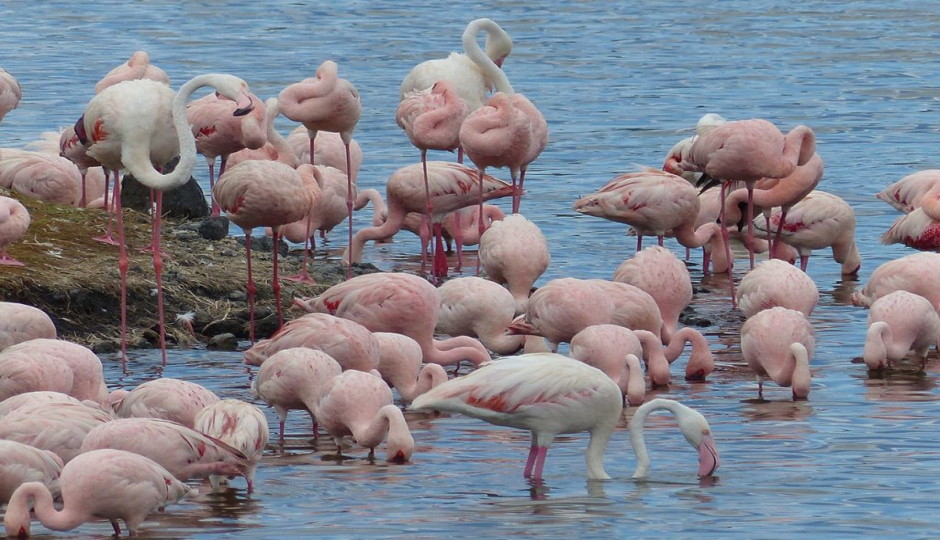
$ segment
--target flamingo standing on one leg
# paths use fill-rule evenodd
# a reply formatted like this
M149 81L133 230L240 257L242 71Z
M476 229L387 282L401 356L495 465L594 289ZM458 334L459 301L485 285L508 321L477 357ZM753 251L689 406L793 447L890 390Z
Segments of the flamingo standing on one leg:
M536 159L546 147L549 141L549 128L543 115L523 94L513 94L510 99L515 107L523 112L529 118L531 132L529 148L520 166L518 186L514 186L515 190L513 198L512 213L517 215L520 211L521 199L523 192L523 185L528 167Z
M196 77L184 84L177 93L162 83L149 80L127 81L107 88L90 101L82 117L76 124L76 132L88 149L88 155L112 171L126 170L145 186L156 190L156 207L153 238L153 256L157 287L161 353L164 366L166 358L162 276L163 261L159 246L163 191L174 189L188 182L196 161L195 140L186 119L185 104L194 91L204 86L214 86L219 92L238 103L234 115L248 114L253 106L244 81L231 75L211 74ZM120 248L122 363L126 361L126 299L127 259L120 196L120 182L115 182L115 194ZM180 159L175 171L165 175L156 171L179 153Z
M346 171L352 171L350 145L353 132L361 115L361 105L358 90L348 81L338 77L338 69L335 62L328 60L318 67L315 78L308 79L287 87L278 95L279 105L285 117L303 123L308 130L310 141L310 164L314 165L315 152L314 143L319 130L337 132L341 135L346 151ZM347 180L347 206L349 229L348 238L351 246L353 237L352 218L354 202L351 176ZM351 265L347 270L347 279L352 277Z
M762 399L763 381L769 377L780 386L787 387L792 386L793 399L805 399L810 391L811 377L809 362L813 356L815 341L813 328L801 312L781 307L775 307L761 311L746 320L741 329L741 350L746 361L757 376L758 384L758 397Z
M895 362L904 358L912 348L921 360L921 371L926 369L927 356L929 347L940 345L940 318L934 308L926 298L900 289L882 297L872 303L868 317L868 328L863 357L865 363L869 370L878 370L891 366Z
M307 215L313 206L313 193L306 188L303 176L308 176L308 182L313 180L313 166L305 165L296 170L288 165L273 161L246 161L228 169L215 185L214 196L231 221L244 230L246 241L246 259L248 267L248 278L247 287L249 304L250 340L254 344L254 296L256 291L251 272L251 229L260 226L271 226L274 232L273 275L272 285L274 289L279 328L283 323L283 317L277 269L278 265L278 240L277 227L297 221Z
M166 85L170 84L169 78L165 71L158 67L150 63L150 58L148 53L144 51L136 51L125 63L118 66L113 69L95 84L95 93L99 94L105 89L125 81L132 80L145 79L160 82Z
M404 97L399 106L396 115L396 122L406 133L414 146L420 150L424 177L426 206L422 221L422 228L430 227L430 221L433 210L427 171L427 149L452 151L459 147L459 131L462 123L470 112L465 102L457 95L455 87L449 81L443 80L434 84L429 90L414 92ZM432 269L435 277L445 277L437 274L442 267L446 272L446 261L442 266L436 259ZM441 235L441 223L436 223L434 233L436 238ZM422 267L426 258L426 245L422 245ZM445 254L439 253L436 257L443 259Z
M640 251L619 265L614 274L613 281L623 282L640 288L651 295L659 307L663 320L662 340L668 344L678 329L678 319L685 308L692 302L692 286L690 274L684 263L677 258L671 251L659 246L653 246Z
M7 252L8 245L17 241L27 232L30 222L30 216L27 209L17 200L7 197L0 196L0 266L23 266L23 263L10 256Z

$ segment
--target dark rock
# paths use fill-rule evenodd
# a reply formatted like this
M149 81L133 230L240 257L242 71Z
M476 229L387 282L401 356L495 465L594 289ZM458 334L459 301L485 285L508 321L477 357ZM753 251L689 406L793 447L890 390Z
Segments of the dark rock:
M229 219L225 216L211 216L202 220L198 226L198 232L204 239L216 241L221 240L227 236L229 228Z
M233 291L227 295L227 300L238 302L242 302L247 301L247 292L239 290L237 291Z
M251 249L253 252L272 253L274 244L272 238L267 236L251 236ZM283 239L280 239L278 245L278 251L281 256L287 256L289 252L289 247ZM244 247L245 241L243 235L237 237L239 243Z
M209 341L207 345L208 349L232 351L236 350L238 346L238 341L235 335L231 333L224 333L213 336Z
M163 198L163 214L168 217L193 219L208 216L209 208L203 191L193 176L185 185L164 193ZM141 184L131 175L127 174L122 181L121 192L121 203L125 208L129 207L142 212L149 212L150 204L150 190ZM178 158L174 158L164 169L164 174L171 172L178 162Z

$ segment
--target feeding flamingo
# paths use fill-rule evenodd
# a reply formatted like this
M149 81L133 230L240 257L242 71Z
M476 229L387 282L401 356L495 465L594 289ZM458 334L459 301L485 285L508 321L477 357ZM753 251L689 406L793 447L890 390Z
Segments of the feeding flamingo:
M50 401L46 400L21 407L0 418L0 440L12 440L55 453L64 463L68 463L82 452L82 445L87 435L96 427L112 422L114 417L108 412L79 403Z
M492 281L477 277L470 276L448 280L438 288L441 304L441 308L436 326L437 331L452 336L464 335L479 339L488 350L500 355L508 355L514 353L524 346L526 336L512 335L507 331L514 318L516 310L516 301L507 289Z
M40 351L30 350L16 351L11 347L0 353L0 401L18 394L35 391L54 391L68 394L71 390L73 385L73 374L68 364L62 359Z
M929 346L940 346L940 318L931 303L924 297L903 290L899 290L881 297L871 304L868 319L868 328L864 350L863 359L869 370L877 370L892 366L896 362L904 358L912 348L921 361L921 370L925 371Z
M141 384L110 405L118 418L157 418L169 420L182 424L190 428L194 427L196 416L206 407L221 401L216 394L201 385L180 379L162 377Z
M269 438L269 429L265 415L257 406L237 399L225 399L207 406L197 414L194 423L194 429L219 440L242 452L247 457L248 463L245 475L248 493L253 493L255 471L261 459ZM216 489L225 478L213 475L209 479Z
M879 298L898 290L904 290L924 297L929 300L936 310L940 310L940 254L928 252L922 252L909 255L887 262L879 266L871 276L867 284L862 289L854 291L851 297L853 305L865 307L869 307Z
M507 286L515 301L515 314L524 313L530 292L535 283L550 265L551 257L546 238L538 226L520 214L513 214L494 224L481 235L478 257L489 279Z
M16 489L22 484L29 482L39 482L56 497L60 494L59 479L63 465L62 460L52 452L14 441L0 440L0 505L6 504Z
M378 371L387 384L398 392L403 402L409 402L434 387L447 381L447 374L440 365L432 363L422 365L423 357L420 345L413 339L402 334L382 332L374 332L375 337L378 341L380 349L380 360Z
M810 391L811 377L809 362L813 356L815 341L813 328L801 312L781 307L774 307L761 311L747 319L741 329L741 348L744 358L758 378L758 398L763 399L763 382L767 377L782 387L792 387L793 399L805 399Z
M754 269L747 272L741 281L737 290L737 301L740 308L747 318L763 310L779 306L798 311L809 317L819 300L819 293L814 281L806 273L783 261L772 259L758 264Z
M601 324L587 327L571 338L570 357L602 370L617 384L622 394L630 406L638 406L644 402L646 391L646 382L638 355L628 352L638 340L632 330L610 324Z
M102 405L108 398L108 390L104 380L102 363L95 353L82 345L52 338L38 338L19 343L4 350L0 357L17 352L28 354L43 354L63 361L72 373L72 386L65 393L80 400L88 400Z
M635 286L648 293L656 301L663 319L662 340L668 344L677 331L679 316L692 301L692 286L690 274L684 263L677 258L671 251L659 246L652 246L638 252L631 258L621 263L615 271L613 281L625 283Z
M15 77L7 71L0 67L0 121L2 121L3 117L12 110L16 108L22 97L22 92L21 87Z

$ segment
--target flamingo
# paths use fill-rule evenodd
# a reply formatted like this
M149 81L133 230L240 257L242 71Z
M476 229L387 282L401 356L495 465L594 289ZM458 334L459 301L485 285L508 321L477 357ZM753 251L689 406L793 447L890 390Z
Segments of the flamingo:
M551 260L547 240L538 226L520 214L513 214L494 224L480 236L479 259L489 279L507 286L515 301L515 314L524 313L531 289L548 267Z
M782 217L782 210L776 209L770 214L769 227L778 226L778 231L782 231L781 241L797 249L801 259L801 270L806 270L812 250L831 246L834 260L841 264L842 275L853 275L858 273L861 263L859 252L854 237L856 221L853 209L839 197L822 191L813 191L790 209L787 223L780 229L779 222ZM753 225L761 232L769 238L771 233L758 219Z
M215 185L214 167L216 158L221 157L219 177L223 175L228 165L228 159L231 154L245 149L254 150L262 149L267 141L268 126L267 107L255 107L247 114L237 116L233 115L238 105L230 99L220 99L216 94L209 94L186 105L187 120L192 126L192 131L196 141L197 152L204 156L209 168L210 195ZM211 216L220 215L220 207L213 195L211 203ZM249 92L249 98L253 102L261 102L260 98Z
M88 147L87 154L108 169L114 171L126 170L145 186L155 190L156 210L154 214L153 255L157 286L158 317L162 361L166 362L165 328L163 311L162 256L160 249L160 225L162 210L162 192L181 186L190 179L196 160L195 140L185 116L185 104L194 91L204 86L214 86L219 93L237 102L236 115L248 114L253 106L247 92L247 83L231 75L209 74L196 77L185 83L176 94L165 84L145 79L126 81L103 90L91 100L75 127L80 139ZM114 194L120 247L122 367L126 361L126 329L127 259L123 236L123 220L121 208L120 182L116 181ZM179 153L180 160L173 172L165 175L158 172L156 167L162 167Z
M425 196L426 205L422 220L422 228L426 230L430 227L430 221L433 211L433 202L431 197L427 169L427 153L428 149L452 151L460 146L458 136L461 124L469 113L467 105L457 94L454 85L448 81L444 80L436 83L428 90L412 92L403 98L396 113L396 122L405 131L413 145L420 150L424 176ZM435 223L435 236L441 236L441 223ZM422 243L422 260L426 260L426 243ZM434 266L435 273L442 265L437 262ZM441 253L436 256L442 258L445 254Z
M269 429L265 415L257 406L237 399L225 399L207 406L196 415L194 429L224 442L242 452L249 459L245 475L248 493L253 493L255 471L260 461L269 438ZM209 476L213 486L217 489L223 479L217 476Z
M277 233L291 241L304 242L304 248L300 275L286 277L283 279L311 284L316 283L308 276L307 265L309 251L308 246L312 233L317 228L321 202L323 197L321 187L323 181L317 166L310 166L304 163L300 175L304 188L307 192L310 205L301 219L277 228ZM275 236L274 228L266 228L265 233L271 232L271 237ZM303 232L301 237L296 234L301 228Z
M380 226L359 230L343 257L343 261L348 264L361 262L363 247L367 241L390 238L401 229L409 212L424 212L426 205L426 197L423 187L423 171L421 163L399 168L389 179L386 185L386 201L388 205L388 218ZM433 161L427 163L430 188L434 211L432 221L443 220L447 214L461 208L475 204L478 198L471 192L478 179L477 171L469 167L453 163ZM512 186L486 174L483 178L484 199L488 200L512 195Z
M457 262L456 271L460 271L463 265L463 247L478 244L481 236L478 226L480 217L479 208L474 206L459 209L445 216L442 222L442 235L448 252L453 251L452 241L456 243ZM421 229L422 215L411 211L407 216L402 228L419 236L426 245L430 237L428 231ZM504 213L497 205L484 204L483 209L484 233L495 222L506 218ZM378 220L380 224L387 216L387 210L384 216Z
M111 405L116 417L123 418L156 418L170 420L192 428L195 424L196 417L203 409L220 401L217 395L201 385L183 380L165 377L142 383Z
M4 116L12 110L16 108L22 97L22 91L18 82L14 76L2 68L0 68L0 121L2 121Z
M0 418L1 418L22 407L28 406L39 403L54 402L65 402L77 404L87 404L65 393L54 391L32 391L14 395L0 402Z
M23 406L0 418L0 440L12 440L55 453L64 463L68 463L82 452L82 445L87 435L96 427L113 421L113 417L110 413L78 403L46 401Z
M296 170L282 163L271 161L246 161L228 169L220 178L213 191L215 198L231 221L243 229L246 241L246 260L248 267L247 287L249 304L250 340L254 344L254 298L256 290L251 271L251 229L260 226L271 226L274 232L273 273L272 284L275 296L279 327L283 325L283 315L280 297L280 284L278 279L277 228L304 218L314 205L314 193L306 187L313 178L313 166L304 166Z
M921 370L925 372L929 346L940 346L940 318L931 303L924 297L902 290L898 290L881 297L871 305L868 317L868 328L864 350L863 359L869 370L879 370L885 368L902 359L913 349L921 361Z
M164 70L154 65L150 64L150 58L148 53L144 51L135 51L127 62L114 68L100 80L95 86L95 93L99 94L105 89L124 81L142 79L152 80L167 85L170 83L169 78Z
M898 217L888 230L881 237L881 243L886 245L898 243L920 250L933 250L940 247L938 239L940 235L940 223L928 213L925 208L916 208L909 213Z
M265 143L261 148L253 149L246 147L229 155L225 165L231 167L242 161L256 159L278 161L295 168L301 162L287 140L277 130L274 124L276 119L281 114L277 98L270 98L265 101Z
M439 386L415 400L411 410L436 410L463 414L495 424L529 430L532 435L532 443L524 473L524 477L541 478L548 447L557 435L589 431L591 436L585 456L589 479L610 479L603 467L603 453L622 412L622 398L619 387L603 372L582 362L554 353L539 353L506 358ZM652 409L668 407L679 417L679 427L692 446L698 450L700 459L699 476L712 475L719 464L717 450L707 422L701 414L675 402L663 403L669 400L654 400L638 408L631 423L631 437L638 460L634 478L648 475L649 461L642 434L643 420Z
M793 400L806 398L810 391L811 376L809 362L813 355L815 343L813 328L801 312L781 307L774 307L761 311L746 320L741 329L741 348L744 358L757 377L759 399L763 399L763 382L768 377L782 387L792 387Z
M512 48L512 41L509 35L496 23L490 19L482 18L471 21L467 26L462 36L464 53L451 53L448 58L426 61L414 67L404 79L400 88L400 98L404 99L409 93L430 88L440 80L446 80L454 85L460 98L466 103L471 112L479 108L486 102L488 90L494 88L501 93L512 94L513 89L501 67ZM475 37L483 30L487 35L484 52L479 46Z
M684 171L704 172L707 176L722 183L721 198L722 202L721 231L727 258L731 260L728 230L724 213L729 181L745 181L748 197L747 224L749 241L753 239L753 212L752 195L755 182L765 178L784 178L793 173L795 167L805 165L815 154L815 135L811 129L801 125L796 127L785 136L771 123L762 119L751 119L724 123L699 134L689 150L689 154L679 166ZM753 251L749 248L750 268L754 267ZM729 280L733 279L729 268Z
M426 280L418 276L402 273L374 273L359 276L331 287L317 297L296 301L297 305L313 313L326 313L355 321L373 332L394 332L409 336L420 344L425 361L445 365L456 364L467 359L477 366L492 359L480 341L464 336L438 341L433 338L441 306L437 289Z
M940 186L940 170L930 169L913 173L888 186L876 195L877 198L887 203L899 211L907 214L920 207L923 199L929 193L933 195Z
M27 232L30 222L30 215L26 208L18 201L8 197L0 196L0 266L23 266L25 265L8 254L7 247L21 238Z
M101 197L103 192L103 175L98 167L90 177L90 186L88 174L83 175L79 168L67 158L47 153L22 151L6 153L0 163L0 185L26 196L48 202L76 207L86 207L88 200L93 201Z
M706 256L703 268L707 270L710 258L716 273L723 271L734 262L725 251L725 241L720 233L720 227L714 222L696 226L701 203L694 188L682 178L670 173L648 168L617 176L595 193L581 198L572 205L576 212L630 225L637 231L637 252L642 248L642 236L650 234L662 237L669 231L673 232L680 244L688 248L706 247Z
M702 176L701 172L684 171L679 165L682 161L686 159L698 133L703 133L712 129L712 128L727 122L723 117L715 113L707 113L700 118L696 125L696 135L691 136L681 140L672 147L667 154L662 169L667 172L680 176L695 185Z
M57 335L56 328L49 315L36 307L14 302L0 302L0 352L8 347L24 341L41 338L55 339Z
M360 446L370 449L369 458L374 458L374 450L388 435L386 462L404 462L410 459L414 450L414 441L401 410L394 405L391 389L378 375L350 370L327 380L318 394L315 415L335 441L338 455L342 455L343 437L350 434Z
M410 402L420 395L448 380L447 374L440 365L432 363L422 365L423 358L420 345L413 339L407 336L395 333L377 332L374 334L379 343L380 351L380 362L378 371L389 386L397 391L403 402Z
M621 263L615 271L613 281L625 283L635 286L648 293L656 301L663 319L662 340L668 344L678 329L678 319L685 308L691 303L692 297L691 277L684 263L668 250L659 246L652 246L639 251L631 258Z
M338 132L343 140L346 152L346 171L352 171L350 148L352 135L361 115L361 105L358 90L348 81L338 77L338 68L335 62L327 60L318 67L315 78L305 80L287 87L278 95L279 105L285 117L301 123L307 128L310 140L310 164L315 166L315 141L318 130ZM350 246L353 238L352 219L354 202L352 185L353 179L351 174L347 181L348 235ZM352 267L347 268L347 279L352 276Z
M361 167L363 156L361 146L355 139L351 139L349 144L350 156L350 169L347 169L345 150L345 145L339 133L327 131L318 131L315 140L315 154L313 162L317 164L338 169L345 174L349 173L353 184L357 182L358 172ZM288 144L294 152L299 163L310 163L310 140L308 130L302 125L294 129L287 138ZM344 175L344 184L346 179Z
M512 209L512 213L517 215L520 211L521 199L524 192L523 186L528 166L538 158L549 142L549 128L543 115L523 94L512 94L510 99L516 109L520 110L528 117L531 131L529 147L519 168L519 182L514 191Z
M74 163L78 169L81 176L83 194L79 206L89 206L89 200L87 194L88 172L91 170L100 171L103 178L104 186L102 197L103 208L109 214L108 227L105 236L96 238L94 240L113 245L118 245L111 235L111 229L113 214L111 210L113 203L109 206L108 196L110 177L110 172L103 169L98 162L87 155L87 149L81 142L74 126L70 126L61 131L59 143L59 155Z
M72 374L72 387L65 393L79 400L88 400L102 405L108 398L108 390L104 380L102 363L95 353L82 345L62 340L47 338L38 338L23 342L5 349L0 357L17 352L25 354L44 354L60 360L69 368Z
M238 450L219 440L172 421L152 418L121 418L102 424L89 431L82 442L81 453L106 448L129 451L152 459L182 481L214 475L231 476L245 476L248 464L247 457Z
M515 300L509 291L495 282L477 277L471 276L448 280L438 288L441 306L436 327L437 331L452 336L464 335L479 339L488 350L500 355L509 355L519 350L524 345L523 336L509 334L508 328L515 317Z
M798 311L807 317L811 314L819 300L819 292L814 282L806 273L783 261L772 259L761 263L747 273L741 281L737 291L737 302L741 310L748 318L763 310L779 306Z
M339 375L342 371L341 365L328 354L320 350L302 347L284 348L270 356L263 364L251 386L252 394L262 399L270 406L274 407L279 417L279 443L283 445L285 432L284 428L288 410L306 410L313 420L313 436L318 437L318 424L314 414L317 396L327 380Z
M772 259L775 254L774 246L779 242L781 233L785 225L787 215L793 206L801 201L814 190L824 175L824 164L820 156L816 153L804 164L796 167L791 174L783 178L775 180L772 184L762 186L749 194L746 188L731 191L727 194L724 210L724 219L732 225L741 222L741 213L738 205L745 204L750 196L752 207L763 209L766 225L769 230L769 223L773 207L781 207L777 228L777 232L772 241L769 254Z
M5 504L9 501L14 491L22 484L29 482L39 482L55 496L59 494L59 479L63 465L62 460L52 452L35 448L29 445L13 441L0 440L0 505Z
M898 290L904 290L927 298L936 310L940 310L940 254L928 252L911 254L885 263L878 267L869 279L868 283L860 290L853 292L851 299L853 305L865 307L869 307L879 298Z
M369 371L378 367L380 362L379 345L372 332L357 322L323 313L311 313L287 323L274 335L269 339L260 341L245 352L244 364L259 366L278 351L296 347L304 347L323 351L338 362L343 369L356 369L362 371Z
M53 506L53 495L44 484L37 482L23 484L14 492L4 518L7 535L24 537L30 534L30 506L34 507L35 513L42 525L51 530L64 531L73 529L86 522L104 518L111 522L116 536L120 536L119 520L123 520L126 528L131 536L136 535L138 528L151 512L197 493L155 462L143 456L118 450L97 450L78 457L63 468L60 480L63 504L60 511Z
M637 341L635 334L630 330L616 325L602 324L587 327L572 337L570 347L570 357L600 369L617 384L622 394L630 406L638 406L644 402L646 391L646 383L638 355L628 352Z
M31 350L11 351L12 347L0 354L0 401L21 393L46 390L67 393L71 391L73 384L73 374L68 364L60 358L38 351Z

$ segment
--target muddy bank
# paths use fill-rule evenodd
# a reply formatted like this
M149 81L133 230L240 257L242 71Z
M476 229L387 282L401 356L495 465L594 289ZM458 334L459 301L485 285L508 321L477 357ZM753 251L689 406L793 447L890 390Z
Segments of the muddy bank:
M25 303L43 309L53 318L61 338L84 344L101 353L119 349L120 321L120 282L117 247L94 241L106 228L107 216L103 211L59 206L4 193L21 201L30 212L32 221L26 236L9 248L10 254L27 265L23 267L0 267L0 300ZM164 220L161 249L166 255L163 277L164 281L168 344L190 345L227 332L245 340L248 336L248 310L245 286L247 275L243 241L227 236L217 240L207 240L199 234L200 220ZM126 209L124 216L128 249L128 334L130 347L150 347L157 343L157 324L156 287L151 254L140 250L151 243L150 216ZM253 275L258 289L255 309L257 339L267 337L274 331L277 323L271 280L272 270L272 243L267 241L268 252L252 248ZM303 284L282 280L282 301L285 309L290 308L292 297L315 295L343 279L345 272L337 260L324 260L322 254L307 265L315 284ZM299 250L279 259L281 276L300 273L301 259ZM196 336L176 320L177 314L194 313L192 324ZM379 271L373 265L354 267L355 274Z

